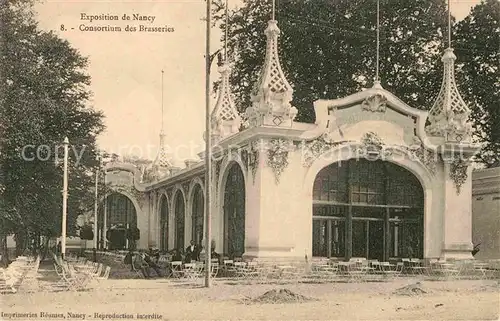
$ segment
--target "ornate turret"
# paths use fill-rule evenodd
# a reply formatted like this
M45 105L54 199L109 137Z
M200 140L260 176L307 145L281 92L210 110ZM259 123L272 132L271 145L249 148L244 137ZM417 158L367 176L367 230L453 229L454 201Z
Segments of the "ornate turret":
M218 92L218 98L211 115L211 128L212 144L217 144L222 139L233 134L238 132L241 124L241 118L239 115L232 99L232 95L230 87L229 79L231 71L231 67L225 58L223 61L220 57L219 70L221 77L221 81Z
M154 175L157 179L167 176L170 172L172 167L172 163L170 162L168 154L166 150L165 141L165 135L162 129L160 133L160 145L159 150L157 156L154 161L152 167Z
M444 64L444 71L442 85L438 97L429 112L429 119L430 124L426 127L426 131L429 136L440 137L444 137L445 143L458 143L462 142L466 143L471 142L472 126L468 119L470 114L470 110L460 95L455 82L454 71L454 62L457 58L450 47L445 50L442 60Z
M152 165L152 175L157 179L159 179L170 174L172 167L172 163L170 162L165 143L164 123L163 96L163 76L164 72L162 69L162 100L161 104L162 109L161 122L160 141L158 154L154 161Z
M261 72L259 79L254 88L251 98L252 106L246 109L246 114L250 127L263 126L290 127L297 114L297 109L289 104L293 97L293 90L286 78L281 68L278 52L278 39L280 32L276 20L272 19L268 23L265 33L267 40L265 60Z

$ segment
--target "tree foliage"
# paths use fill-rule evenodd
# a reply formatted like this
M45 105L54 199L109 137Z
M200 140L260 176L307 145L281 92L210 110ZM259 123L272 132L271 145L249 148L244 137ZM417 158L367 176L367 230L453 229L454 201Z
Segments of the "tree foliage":
M314 122L313 102L318 99L329 99L343 97L361 90L373 84L376 67L376 0L283 0L278 2L275 15L282 33L279 42L281 64L287 78L294 87L294 96L292 104L298 108L297 121ZM447 11L446 2L441 0L406 0L400 1L380 0L380 75L382 86L413 107L421 109L430 109L439 91L443 75L441 57L447 42ZM468 17L456 25L454 46L458 57L460 79L457 84L473 111L472 119L480 140L486 144L478 159L490 166L498 166L500 156L500 128L498 67L499 61L499 2L495 0L483 0L481 4L476 6ZM235 59L231 83L238 110L243 113L249 105L251 93L264 59L266 39L263 33L267 22L271 17L271 1L244 0L243 6L232 10L229 15L228 38L229 58ZM214 17L223 31L225 27L224 1L218 1L214 7Z
M88 61L65 40L60 39L55 33L40 30L34 18L31 1L1 1L0 6L1 35L0 70L0 110L2 117L0 121L0 163L3 174L1 215L2 221L0 234L60 235L61 226L63 169L62 164L64 155L62 143L67 136L70 142L68 168L69 172L68 207L68 234L74 234L76 217L93 206L93 172L96 165L96 137L104 128L102 114L89 107L88 101L91 95L89 90L90 78L85 71Z
M305 0L280 1L275 13L282 33L280 39L280 56L283 69L294 90L293 104L299 111L297 121L314 122L313 102L318 99L330 99L349 95L373 84L376 67L376 2L369 0ZM441 79L442 27L446 24L446 3L437 0L403 1L380 0L380 37L380 73L382 86L415 108L428 109L431 101L437 95ZM243 112L250 104L250 93L265 55L265 37L263 32L270 17L270 2L245 0L242 7L232 12L229 20L228 45L235 60L234 70L231 81L239 111ZM216 8L217 18L221 20L221 28L225 28L221 13L223 7L220 3Z
M500 3L496 0L483 0L480 4L474 7L470 14L456 25L455 37L453 45L456 49L459 71L461 93L468 104L472 109L472 117L479 141L486 143L478 158L479 161L490 167L500 166L500 53Z

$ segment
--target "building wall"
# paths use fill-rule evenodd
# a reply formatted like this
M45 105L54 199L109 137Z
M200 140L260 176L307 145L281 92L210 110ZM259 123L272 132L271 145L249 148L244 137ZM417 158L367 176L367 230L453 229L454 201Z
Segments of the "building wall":
M476 259L500 259L500 167L495 168L477 170L473 172L473 178L472 183L473 187L472 208L473 219L472 224L472 231L474 244L480 243L480 250L475 256Z

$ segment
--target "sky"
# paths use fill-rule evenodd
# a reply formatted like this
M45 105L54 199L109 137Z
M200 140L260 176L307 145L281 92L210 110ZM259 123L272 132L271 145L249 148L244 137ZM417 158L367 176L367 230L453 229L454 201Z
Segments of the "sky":
M88 72L92 79L91 90L93 94L90 104L104 113L106 129L98 138L99 148L125 156L134 155L142 158L155 159L158 150L160 129L162 125L162 70L164 70L163 85L163 99L165 142L175 165L182 166L183 159L196 159L198 152L204 149L203 133L205 126L205 20L206 1L202 0L145 0L141 1L81 0L67 0L61 1L41 0L36 7L40 27L45 30L52 30L65 39L83 55L89 58ZM451 0L452 14L459 20L464 18L479 0ZM171 28L169 32L125 32L126 25L135 26ZM82 26L118 26L122 28L122 32L81 31ZM220 47L220 31L215 27L212 31L211 44L212 52ZM119 21L110 20L90 21L87 16L102 15L119 16ZM219 76L214 62L211 80L216 81ZM241 0L230 0L230 6L240 5ZM134 14L144 17L151 20L134 20ZM121 20L124 15L130 16L130 20ZM212 108L216 99L212 94Z

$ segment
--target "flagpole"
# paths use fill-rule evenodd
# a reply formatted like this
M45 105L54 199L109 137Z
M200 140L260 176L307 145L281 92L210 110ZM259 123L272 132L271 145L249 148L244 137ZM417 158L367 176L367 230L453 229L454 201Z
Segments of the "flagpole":
M66 252L66 236L67 214L67 207L68 185L68 149L69 141L67 137L65 137L64 142L64 149L63 182L63 195L62 222L61 245L61 258L64 259Z
M205 154L205 212L206 223L205 221L206 229L205 250L206 254L205 271L205 287L211 287L211 204L211 190L212 186L211 182L212 178L211 171L211 159L212 155L211 146L210 110L210 69L211 65L210 44L211 14L211 0L206 0L207 4L206 11L206 51L205 55L206 69L206 84L205 93L206 111L205 119L206 123Z
M95 175L95 192L94 213L94 249L96 249L97 251L98 245L98 225L97 227L98 221L98 188L99 172L99 168L100 164L99 162ZM97 159L100 161L98 156Z

